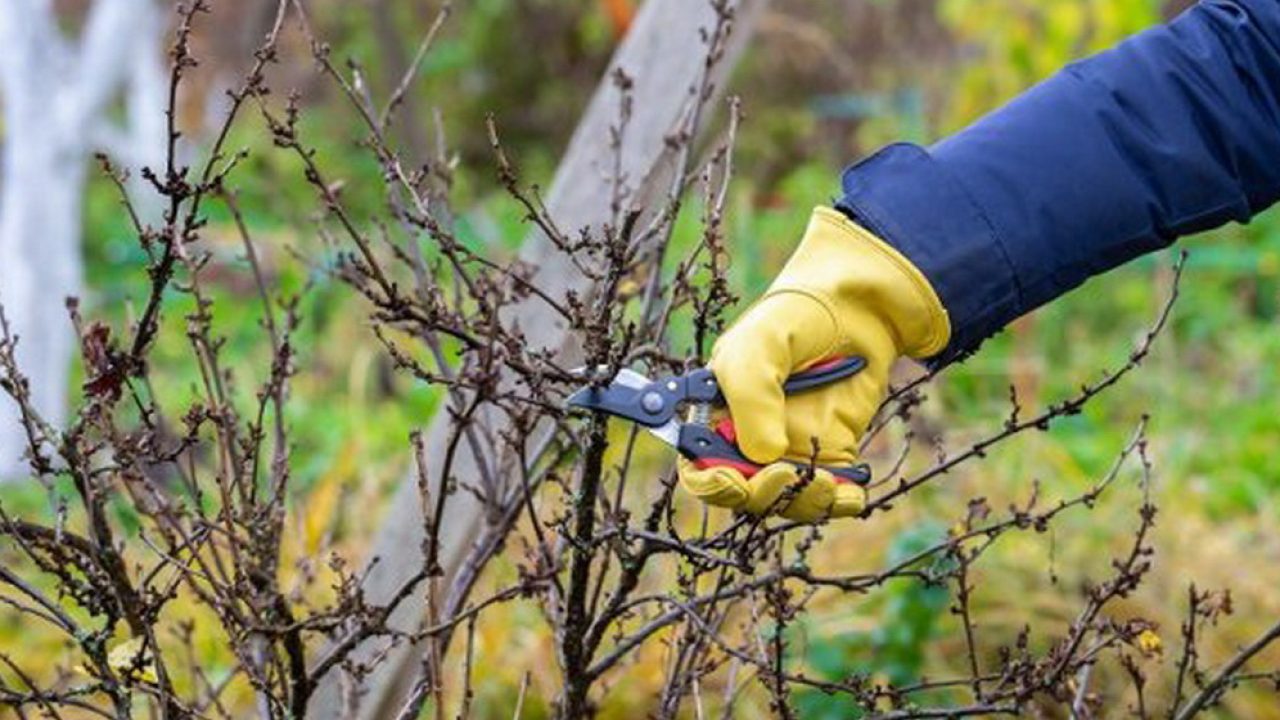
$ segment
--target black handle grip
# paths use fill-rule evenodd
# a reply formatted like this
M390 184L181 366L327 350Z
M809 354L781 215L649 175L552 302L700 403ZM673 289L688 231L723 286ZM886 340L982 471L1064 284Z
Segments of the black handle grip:
M570 403L603 409L652 427L664 424L674 416L677 405L681 402L707 403L721 405L725 402L716 378L709 368L702 367L682 375L663 378L653 382L642 391L608 392L602 399L597 392L580 401L576 398L592 391L586 388L570 399ZM784 394L801 393L852 376L865 368L868 362L862 357L853 356L830 360L789 376L783 384ZM653 396L653 409L642 413L632 407L638 395ZM618 406L618 410L611 410L614 405Z
M737 447L708 426L690 423L682 426L679 435L678 449L685 457L701 467L724 466L734 467L748 477L759 471L762 467L743 456ZM817 467L831 473L837 481L863 485L867 484L871 478L869 467L865 463L846 467L824 466ZM808 464L787 460L799 468L809 468Z
M790 376L785 382L783 388L785 394L791 395L822 386L854 375L866 367L866 360L861 357L854 356L827 361Z

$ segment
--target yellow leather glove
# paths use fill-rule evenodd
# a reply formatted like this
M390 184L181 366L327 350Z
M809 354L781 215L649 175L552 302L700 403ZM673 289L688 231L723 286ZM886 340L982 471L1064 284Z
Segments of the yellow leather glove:
M859 442L886 392L891 365L901 355L924 359L945 349L951 329L944 307L924 275L896 250L834 209L818 207L797 249L768 291L743 314L716 343L709 364L726 399L742 453L765 467L749 478L730 466L699 469L682 459L678 470L683 487L707 503L759 515L772 512L800 521L856 515L862 510L864 491L857 485L836 481L830 473L819 469L808 483L801 482L801 472L785 458L809 464L816 440L818 465L853 465ZM799 394L785 396L781 387L787 376L830 358L856 356L866 358L867 368L847 379Z

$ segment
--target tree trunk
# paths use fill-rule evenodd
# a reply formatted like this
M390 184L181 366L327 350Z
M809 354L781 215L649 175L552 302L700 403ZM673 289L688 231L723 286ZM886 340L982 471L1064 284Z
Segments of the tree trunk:
M20 339L17 351L18 362L30 379L32 396L37 410L52 423L62 423L66 401L66 367L71 357L73 336L65 307L65 298L80 293L81 265L79 248L84 161L75 150L55 141L40 129L23 127L28 120L40 125L40 115L19 120L6 101L6 128L11 139L3 158L3 189L0 193L0 303L4 308L13 334ZM15 407L8 397L0 399L0 478L20 473L21 453L26 443Z
M50 0L5 0L0 5L0 84L3 94L5 142L0 170L0 303L19 342L17 353L20 366L29 379L35 408L55 426L64 421L67 402L67 374L75 340L65 307L67 298L80 295L82 280L81 254L82 208L89 151L100 146L116 155L121 165L136 170L140 164L153 162L163 148L163 73L159 45L162 29L158 8L149 0L99 0L90 11L80 43L72 46L58 29L54 8ZM0 398L0 479L23 474L25 442L14 403L5 395ZM107 105L126 90L125 108L132 122L124 132L105 122Z

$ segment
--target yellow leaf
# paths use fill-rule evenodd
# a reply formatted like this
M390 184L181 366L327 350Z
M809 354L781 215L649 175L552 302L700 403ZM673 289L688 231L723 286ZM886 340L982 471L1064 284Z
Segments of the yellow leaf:
M1137 639L1137 647L1146 657L1151 657L1162 653L1162 640L1152 629L1146 629L1141 632Z
M319 552L328 533L333 529L335 517L345 493L347 483L357 470L355 459L361 456L359 442L353 438L348 440L337 457L337 461L317 480L305 502L303 521L303 553L313 556Z

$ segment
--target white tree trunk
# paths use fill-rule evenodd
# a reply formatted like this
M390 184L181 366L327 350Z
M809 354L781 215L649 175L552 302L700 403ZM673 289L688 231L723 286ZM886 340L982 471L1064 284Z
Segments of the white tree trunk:
M135 169L144 163L153 163L164 147L162 54L158 51L162 29L158 8L149 0L98 0L92 8L79 43L73 45L59 31L51 0L3 0L0 4L0 90L3 102L5 141L0 169L0 299L13 331L19 337L18 360L29 379L35 407L55 426L64 420L67 402L67 372L75 340L64 305L67 298L80 295L82 279L81 255L82 207L89 152L99 146L111 152L122 165ZM22 474L24 441L12 399L0 396L0 479ZM106 123L106 109L123 91L129 126L121 131Z

